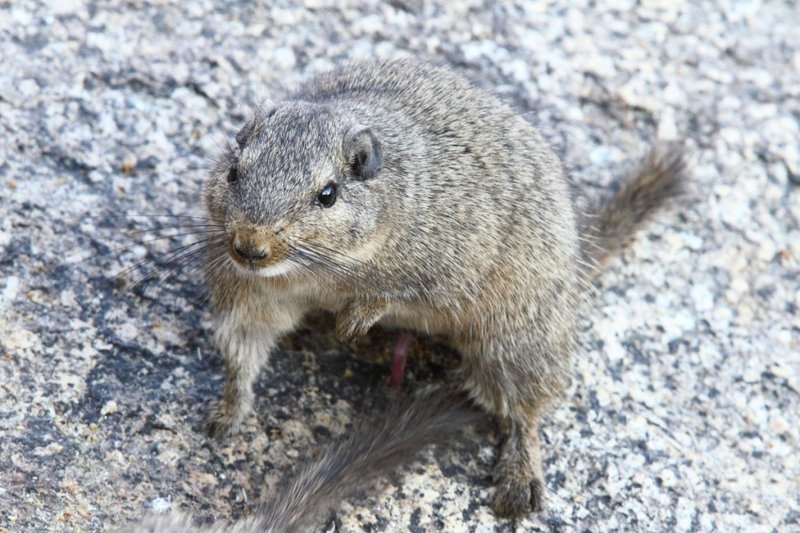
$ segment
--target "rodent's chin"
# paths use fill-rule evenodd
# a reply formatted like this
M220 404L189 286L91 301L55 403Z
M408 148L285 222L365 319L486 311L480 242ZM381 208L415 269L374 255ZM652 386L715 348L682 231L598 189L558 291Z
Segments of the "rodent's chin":
M250 268L242 265L235 260L231 262L234 263L239 271L247 275L259 277L274 277L286 274L293 270L293 264L288 261L284 261L261 268Z

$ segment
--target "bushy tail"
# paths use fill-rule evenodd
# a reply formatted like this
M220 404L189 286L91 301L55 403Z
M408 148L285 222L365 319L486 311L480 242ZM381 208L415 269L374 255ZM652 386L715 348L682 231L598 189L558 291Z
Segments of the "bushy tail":
M611 256L615 256L634 234L641 224L660 208L669 200L680 196L686 192L686 162L682 151L679 147L655 148L650 152L631 179L625 183L604 203L594 212L587 215L582 224L583 252L586 268L586 278L591 280Z
M375 481L414 459L425 446L435 443L447 443L465 427L478 419L479 413L470 407L464 397L441 391L429 391L400 400L374 416L364 419L343 438L326 446L319 458L308 460L288 486L266 501L256 513L259 531L282 532L306 531L332 505L360 490L369 488Z
M364 418L343 437L328 444L319 456L307 459L285 486L266 498L252 515L232 524L218 523L198 528L193 526L191 516L179 513L151 517L141 522L117 530L121 533L290 533L312 530L320 515L342 500L361 490L369 489L376 481L415 459L416 455L427 445L450 442L460 431L480 418L480 413L470 406L465 397L441 390L433 390L405 397L391 403L389 407Z

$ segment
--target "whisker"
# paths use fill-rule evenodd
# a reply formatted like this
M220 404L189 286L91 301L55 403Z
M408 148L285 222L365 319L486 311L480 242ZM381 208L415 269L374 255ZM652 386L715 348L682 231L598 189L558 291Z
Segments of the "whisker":
M190 236L203 237L202 241L225 233L223 229L197 229L181 233L173 233L136 241L126 245L112 248L113 244L108 243L99 238L92 238L93 248L104 247L110 248L105 251L93 251L89 249L82 250L65 258L67 263L78 264L100 257L117 256L138 246L168 239ZM121 235L114 236L109 239L110 243L116 244L129 238L150 233L155 233L161 230L152 228L139 230L123 230ZM165 228L165 230L179 230L196 226L176 226ZM195 225L199 228L207 225Z
M203 242L201 246L197 247L193 247L182 250L177 254L172 254L168 259L158 266L159 269L163 269L174 266L177 261L185 261L188 259L193 260L203 256L208 250L219 247L223 242L220 240L210 239ZM192 243L193 245L198 243Z
M222 275L224 266L226 265L229 257L227 253L221 250L214 258L207 260L206 265L206 279L209 283L214 279L221 275ZM211 299L211 295L210 291L205 291L205 294L191 303L196 306L204 306L209 303Z
M135 230L124 230L127 234L131 235L141 233L145 233L151 231L156 231L177 230L191 228L222 228L226 227L222 224L207 224L187 224L172 226L158 226L150 228Z
M179 250L175 253L171 253L168 259L151 271L144 274L129 285L123 293L130 294L137 288L141 288L144 294L156 300L165 286L165 282L171 278L174 274L179 273L197 259L205 255L207 251L218 246L220 242L213 241L205 244L198 248L191 248L183 250ZM147 289L148 285L155 282L159 283L155 293L147 294ZM180 263L180 269L173 268ZM188 280L188 275L184 280ZM178 281L182 281L179 276Z
M342 252L323 245L303 243L297 239L288 239L289 246L293 248L298 255L302 255L310 263L314 274L319 275L318 269L324 270L335 281L339 281L351 285L355 282L382 293L393 291L407 292L412 291L420 298L427 299L434 298L433 294L422 278L409 274L412 278L401 287L392 285L375 264L352 257Z
M210 229L208 230L196 230L188 232L164 235L150 238L111 250L109 253L117 253L137 246L151 243L167 239L189 236L195 236L224 235L224 230ZM111 238L112 242L121 240L127 237L132 237L137 234L142 235L153 232L158 230L147 229L149 230L140 230L132 232L127 232L123 235ZM181 228L169 228L172 229L183 229Z
M193 282L198 280L192 279L204 266L203 262L196 260L207 255L208 251L216 247L218 243L212 243L203 247L186 251L179 257L175 257L168 262L157 269L158 275L153 281L159 281L154 293L151 293L152 298L157 299L162 292L167 289L167 280L173 280L178 283Z
M160 213L129 213L106 213L95 215L85 215L84 218L91 219L106 218L110 216L117 218L159 218L182 219L202 220L208 222L213 222L213 218L194 215L180 215Z
M298 267L302 271L312 275L317 275L307 264L301 261L294 261L293 259L292 263ZM306 259L304 256L300 255L300 259Z
M187 244L171 250L159 256L156 256L146 261L138 263L114 276L114 279L121 279L132 272L146 266L156 263L161 260L166 256L168 257L167 261L169 261L186 250L199 245L216 245L217 238L207 238Z
M197 259L206 256L208 251L212 249L217 248L220 243L216 242L212 242L201 247L187 250L181 253L179 256L171 258L168 262L158 267L162 270L169 268L171 273L184 273L189 274L202 266L202 263L198 264L191 264ZM175 265L179 260L182 263L177 270L170 268ZM192 267L189 271L184 269L188 266ZM180 282L183 278L177 277ZM183 279L188 280L188 277ZM163 279L169 279L167 277Z
M159 214L156 213L124 213L123 216L131 218L174 218L187 219L209 221L214 221L209 217L189 215Z
M298 257L305 260L306 271L318 276L322 274L327 274L327 276L335 282L345 283L349 285L355 283L360 283L373 289L382 290L381 284L375 281L374 267L363 270L356 269L352 266L345 263L339 262L307 245L297 244L296 240L288 243ZM321 267L322 273L314 269L314 267ZM362 265L366 265L366 263L358 262Z
M340 258L344 260L348 263L371 268L374 268L374 265L365 261L352 257L338 250L322 245L318 244L314 244L312 248L326 252L330 256L335 256Z

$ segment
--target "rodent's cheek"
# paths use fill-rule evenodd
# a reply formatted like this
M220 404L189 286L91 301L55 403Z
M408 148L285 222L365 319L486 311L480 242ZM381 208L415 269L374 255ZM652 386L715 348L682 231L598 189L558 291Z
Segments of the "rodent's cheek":
M270 255L269 260L270 264L277 264L291 258L292 254L292 248L286 240L277 239L270 243Z
M289 259L296 259L297 251L307 246L307 240L304 229L304 224L297 224L296 221L290 224L285 223L278 226L279 230L268 237L268 245L270 252L270 261L278 262Z
M387 208L387 194L383 184L379 183L366 185L350 198L348 198L347 209L348 224L355 227L363 238L367 238L378 229L380 221L384 218Z
M209 217L218 223L222 223L226 219L225 200L224 196L220 194L213 186L210 185L206 188L204 200L205 207Z
M310 248L316 250L324 248L339 248L340 244L342 240L340 236L342 230L339 221L328 212L333 210L333 208L323 213L318 213L318 216L310 217L298 223L293 224L293 228L289 235L284 235L289 244L298 244L305 248Z
M224 224L226 219L226 214L220 205L212 203L206 203L206 209L207 213L212 221L217 224Z

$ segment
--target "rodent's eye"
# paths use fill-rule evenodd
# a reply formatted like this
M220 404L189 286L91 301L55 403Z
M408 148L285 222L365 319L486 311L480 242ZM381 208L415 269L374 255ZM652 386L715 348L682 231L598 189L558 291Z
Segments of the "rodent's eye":
M229 171L227 177L227 181L228 183L232 183L238 180L238 171L236 167L232 167Z
M322 206L326 208L330 207L335 203L337 195L337 187L335 183L331 182L326 185L318 194L317 199Z

